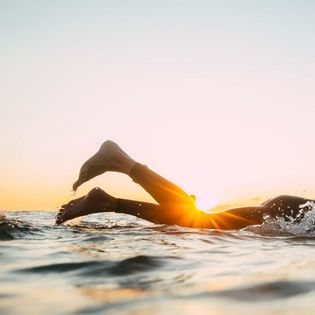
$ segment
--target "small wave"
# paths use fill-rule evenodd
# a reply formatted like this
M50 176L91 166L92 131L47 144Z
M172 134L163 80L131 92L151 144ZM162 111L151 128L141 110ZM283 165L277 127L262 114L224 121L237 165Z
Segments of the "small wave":
M118 276L123 275L131 274L148 271L152 270L162 265L163 265L164 259L168 259L171 257L158 257L142 255L141 255L115 262L116 261L108 261L104 260L100 261L71 262L54 264L45 265L32 267L16 270L17 272L36 273L63 273L68 272L79 271L81 276L95 276L99 277L103 274L110 274Z
M315 282L293 281L277 281L273 282L265 283L253 286L242 288L231 289L217 292L213 292L208 295L230 298L243 301L252 302L271 300L281 299L299 295L307 293L315 289Z
M121 275L138 272L141 271L145 271L150 270L163 264L163 262L162 258L158 257L153 257L144 255L140 255L127 259L121 261L111 268L111 273Z
M98 242L104 242L109 240L112 239L108 236L100 234L101 235L96 235L88 236L84 238L79 240L80 243L84 242L85 243L94 243L94 244Z
M80 223L72 225L70 226L73 227L82 229L95 230L103 230L128 229L137 228L140 226L139 225L134 223L130 223L122 225L114 223L108 223L104 224L104 223L93 222L89 222L81 221Z
M32 235L38 232L38 229L28 224L21 221L13 220L7 220L5 221L1 221L0 224L0 239L1 241L5 241L23 238L23 237L27 236Z
M22 269L18 270L18 272L37 273L45 273L66 272L73 271L84 268L96 268L100 266L100 265L104 266L105 262L93 261L87 261L85 262L75 262L65 263L53 264L38 266Z

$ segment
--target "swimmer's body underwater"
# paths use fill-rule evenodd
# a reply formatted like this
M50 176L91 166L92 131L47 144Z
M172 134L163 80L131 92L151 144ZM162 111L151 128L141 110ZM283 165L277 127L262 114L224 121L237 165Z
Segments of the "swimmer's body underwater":
M93 213L108 212L113 212L129 214L158 224L176 225L186 227L232 230L263 223L265 217L275 218L280 217L298 223L312 207L308 201L314 202L314 200L285 195L276 197L256 206L236 208L219 213L206 213L196 208L194 197L189 195L179 187L133 159L128 155L115 143L109 140L104 142L96 154L83 164L78 180L73 184L74 191L85 182L107 171L119 172L127 175L136 183L142 186L154 199L159 204L116 198L111 196L99 188L92 189L86 196L73 200L62 206L56 218L56 223L60 224L68 220Z

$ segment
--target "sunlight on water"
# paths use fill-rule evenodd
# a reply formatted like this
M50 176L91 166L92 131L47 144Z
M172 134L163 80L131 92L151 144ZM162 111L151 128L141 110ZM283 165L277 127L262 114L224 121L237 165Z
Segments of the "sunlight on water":
M0 282L0 314L12 315L28 313L33 315L74 314L178 314L182 315L199 314L263 315L267 314L312 314L312 308L315 298L315 278L313 271L315 252L313 225L315 217L314 204L312 210L297 224L279 219L239 231L222 231L157 225L125 215L117 214L97 214L74 220L68 226L57 226L53 225L55 213L39 212L15 212L6 214L8 220L0 222Z

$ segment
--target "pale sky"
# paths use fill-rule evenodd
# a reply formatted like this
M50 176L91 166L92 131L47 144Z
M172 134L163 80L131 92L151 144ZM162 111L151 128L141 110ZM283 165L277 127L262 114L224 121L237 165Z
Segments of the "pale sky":
M315 198L315 88L315 0L271 0L259 1L232 0L98 1L94 0L32 1L0 0L0 115L1 119L0 210L17 210L56 209L62 204L72 198L71 187L83 162L93 154L105 139L113 139L129 154L197 196L199 206L205 208L224 203L250 202L252 198L262 199L281 194L294 194ZM146 194L126 176L112 173L103 175L82 186L75 196L87 193L93 186L99 186L115 196L150 200Z

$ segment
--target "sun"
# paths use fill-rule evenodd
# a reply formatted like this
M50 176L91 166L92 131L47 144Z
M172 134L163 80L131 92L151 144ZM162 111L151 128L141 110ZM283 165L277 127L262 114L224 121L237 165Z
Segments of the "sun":
M204 195L197 195L196 198L196 205L198 209L206 211L210 209L215 207L220 204L220 203L219 199L213 197L206 194L202 194Z

